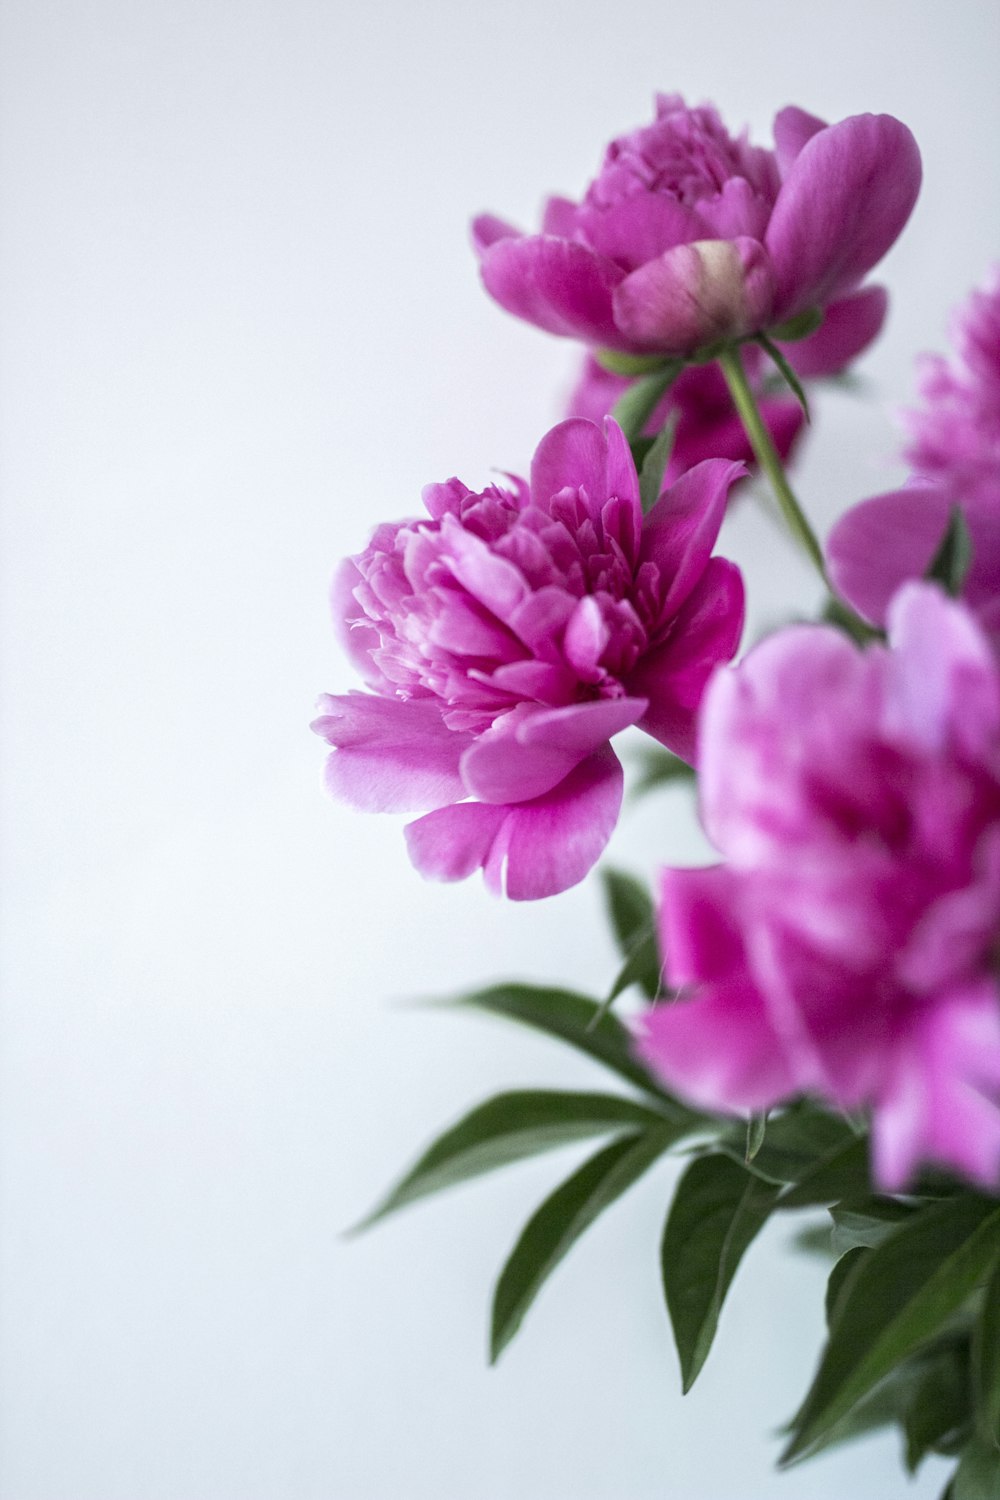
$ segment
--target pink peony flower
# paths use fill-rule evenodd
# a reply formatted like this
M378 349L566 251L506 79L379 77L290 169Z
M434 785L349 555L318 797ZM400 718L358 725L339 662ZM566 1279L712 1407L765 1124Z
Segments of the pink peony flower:
M756 462L742 423L734 407L724 378L714 363L685 368L655 410L644 431L654 437L673 412L677 414L678 421L666 477L671 481L707 457L722 457L752 465ZM608 372L590 355L585 357L583 373L570 398L569 414L598 421L610 411L631 382L626 378ZM761 413L782 460L787 460L804 424L803 410L795 397L761 395L758 399ZM750 348L743 359L754 377L759 367L758 350Z
M1000 1178L1000 1002L996 962L1000 935L1000 670L970 613L929 584L913 583L901 590L889 612L890 644L861 651L833 628L804 626L781 630L751 652L735 670L718 672L705 696L698 739L703 823L726 863L710 868L663 872L659 917L670 982L690 989L692 997L656 1007L646 1016L641 1051L664 1078L697 1103L719 1111L764 1109L799 1092L812 1092L845 1109L872 1107L875 1175L884 1189L901 1189L921 1160L942 1163L991 1188Z
M910 131L891 116L856 115L831 126L795 107L784 108L775 119L773 152L730 136L713 106L689 109L678 95L658 96L654 122L610 143L601 169L579 204L553 197L546 207L541 235L526 235L491 214L474 220L473 235L486 288L505 309L548 331L630 354L688 355L705 346L736 340L772 328L813 309L826 310L828 326L814 335L813 355L824 368L839 368L878 331L885 310L880 289L858 290L861 280L893 244L911 212L920 184L920 156Z
M974 293L955 321L956 352L950 357L924 356L921 385L925 406L907 418L912 440L905 454L915 468L915 477L905 487L865 500L847 512L830 532L827 548L831 578L844 597L871 623L884 626L888 602L904 580L923 577L942 539L952 510L958 506L964 513L973 543L973 558L962 596L1000 647L1000 267L985 288Z
M455 881L482 867L488 887L518 900L548 896L579 882L598 858L617 820L622 794L622 769L608 741L634 723L683 756L693 754L694 716L713 666L733 656L743 627L743 580L733 563L711 556L731 485L744 470L721 459L701 464L664 492L643 520L635 465L619 427L569 419L546 435L533 458L530 487L518 479L474 494L456 479L424 490L428 518L379 527L365 551L342 566L333 599L350 653L372 692L323 697L315 729L335 747L326 768L329 791L361 808L382 811L428 810L405 830L411 859L426 877Z

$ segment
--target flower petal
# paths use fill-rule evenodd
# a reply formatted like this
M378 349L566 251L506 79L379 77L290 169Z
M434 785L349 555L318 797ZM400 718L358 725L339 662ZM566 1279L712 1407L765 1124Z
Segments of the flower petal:
M523 232L508 222L491 214L484 214L476 217L471 223L471 235L474 251L480 256L492 245L503 239L518 239L523 237Z
M770 319L775 287L768 255L758 241L742 236L733 240L707 239L675 247L631 273L613 291L613 312L617 326L633 347L679 355L691 353L708 344L743 336L765 326Z
M480 272L486 289L503 308L549 332L617 348L630 347L617 328L612 315L611 294L625 274L613 262L576 243L550 236L528 236L498 239L484 249Z
M799 341L779 344L796 371L802 377L818 377L836 374L864 351L880 332L887 313L888 295L884 287L873 285L828 305L821 325L814 333Z
M665 620L676 613L695 586L704 571L722 523L731 486L747 472L744 465L721 459L709 459L695 466L662 493L646 517L640 551L640 564L652 563L669 582L663 596L662 615Z
M670 1087L699 1107L725 1114L769 1108L796 1090L796 1080L784 1056L781 1041L771 1024L763 1001L750 979L745 975L707 985L696 999L657 1004L643 1016L639 1028L638 1054Z
M605 205L583 204L577 212L576 224L594 250L630 272L677 245L709 237L713 234L697 213L666 193L639 192Z
M664 869L660 876L657 921L667 978L671 985L677 987L729 979L739 974L745 967L744 945L740 929L735 917L740 888L738 878L724 864L701 868Z
M776 154L782 177L786 177L793 163L807 142L821 130L828 128L827 122L795 106L788 106L780 111L775 118L773 129Z
M772 259L776 283L775 319L782 319L809 306L824 303L851 289L886 253L903 228L914 206L921 180L920 154L910 130L889 115L855 115L812 135L795 158L779 192L764 241Z
M871 623L884 627L889 602L902 582L924 576L943 538L953 502L947 489L931 482L919 482L860 502L845 513L832 529L825 544L831 577L839 593Z
M744 589L742 576L736 565L722 558L711 558L699 581L676 618L669 637L659 649L646 655L628 680L629 693L646 695L650 704L638 725L689 763L695 762L697 713L708 681L717 666L730 660L738 648L744 621Z
M465 794L459 771L459 759L471 736L449 730L443 722L439 703L415 698L406 702L355 692L342 696L324 695L318 704L323 711L310 727L337 748L326 763L325 784L332 796L364 811L401 812L440 807Z
M643 698L617 698L550 709L527 706L504 717L465 750L461 764L462 779L469 794L490 804L522 803L550 792L580 763L619 732L639 720L647 704Z
M515 805L464 803L434 811L405 828L411 861L427 879L461 880L481 866L488 888L513 900L531 900L557 894L582 880L600 856L615 825L621 805L623 777L619 761L608 746L586 759L551 792L531 801Z
M628 445L617 423L608 417L602 428L582 418L570 418L550 430L538 445L531 464L530 485L534 503L545 509L549 500L565 488L585 489L593 516L599 516L606 501L615 497L632 511L630 531L641 526L641 506L637 473Z

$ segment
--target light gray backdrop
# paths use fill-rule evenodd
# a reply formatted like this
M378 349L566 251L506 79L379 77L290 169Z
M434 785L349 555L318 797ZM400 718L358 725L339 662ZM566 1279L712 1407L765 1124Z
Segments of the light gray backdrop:
M655 88L711 98L765 140L773 111L792 100L831 119L865 109L894 111L917 132L927 181L911 226L884 266L895 304L887 335L863 367L871 399L821 395L800 481L817 521L899 477L892 409L912 396L912 353L942 344L948 310L1000 255L998 20L994 0L839 0L839 4L573 0L351 5L309 0L8 0L2 13L2 266L5 969L0 1036L0 1488L3 1500L796 1500L937 1496L943 1465L906 1488L893 1439L876 1440L775 1478L776 1429L805 1388L821 1335L821 1269L787 1254L784 1227L753 1248L701 1382L683 1402L657 1285L656 1243L671 1166L641 1185L571 1254L497 1372L484 1365L490 1281L525 1216L573 1157L531 1164L413 1211L358 1243L340 1237L429 1134L489 1091L514 1084L599 1084L600 1074L541 1040L396 1003L509 974L606 986L615 964L591 884L541 906L500 905L479 886L424 886L406 863L398 820L356 816L325 801L318 786L323 749L306 730L316 692L352 685L325 618L328 573L377 520L413 513L426 480L524 467L570 381L574 352L504 316L479 290L465 235L469 213L486 207L531 224L546 191L580 191L609 135L648 118ZM745 500L726 537L749 571L757 625L813 598L811 582L760 508ZM612 855L640 872L700 853L684 798L666 796L623 820Z

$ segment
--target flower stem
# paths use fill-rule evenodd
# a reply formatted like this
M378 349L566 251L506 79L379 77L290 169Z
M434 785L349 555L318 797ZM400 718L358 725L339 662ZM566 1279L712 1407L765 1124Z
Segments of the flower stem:
M730 345L719 353L718 361L759 466L769 479L788 527L815 566L825 584L829 587L822 551L814 533L788 482L782 462L775 448L769 431L761 416L753 391L747 378L738 348Z

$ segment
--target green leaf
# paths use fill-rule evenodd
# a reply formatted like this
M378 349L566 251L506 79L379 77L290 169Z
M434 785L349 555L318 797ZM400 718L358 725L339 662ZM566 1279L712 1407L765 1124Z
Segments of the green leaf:
M811 421L808 403L805 392L794 369L780 348L765 334L757 335L757 341L769 356L800 404L807 421Z
M823 311L818 307L811 307L796 315L780 325L776 325L769 329L769 337L782 342L792 342L806 337L818 329L823 321Z
M909 1354L944 1325L991 1266L1000 1248L1000 1206L971 1193L925 1207L881 1244L858 1259L837 1300L835 1321L814 1382L793 1422L794 1437L780 1460L785 1464L804 1456L820 1443L824 1435Z
M834 1222L832 1241L834 1249L841 1254L857 1246L873 1247L879 1244L901 1224L911 1217L916 1210L915 1206L895 1199L873 1195L863 1199L847 1200L832 1206L830 1212Z
M653 999L661 992L661 961L655 930L651 927L638 936L635 945L617 974L606 1003L611 1004L616 998L633 984L638 984L648 998Z
M768 1118L767 1110L760 1113L751 1114L747 1121L746 1134L745 1163L752 1163L759 1153L764 1143Z
M823 622L831 624L842 631L858 645L865 646L874 641L885 641L885 632L870 625L865 621L841 599L831 596L827 601L821 616Z
M661 371L675 363L660 354L638 355L607 348L596 349L594 356L597 362L602 368L610 373L629 378Z
M825 1312L827 1327L832 1327L836 1317L845 1282L856 1266L860 1258L867 1254L867 1249L863 1246L856 1246L842 1255L833 1268L828 1279L825 1301Z
M660 496L665 472L669 462L677 430L679 414L676 410L671 413L643 456L639 473L640 500L643 516L648 514Z
M694 782L696 774L694 768L681 758L660 747L647 748L642 755L642 769L637 780L630 787L629 796L635 800L662 786L682 781Z
M661 1254L663 1286L681 1366L683 1391L688 1392L700 1372L714 1338L723 1302L742 1256L769 1216L778 1191L722 1155L713 1154L697 1158L685 1172L678 1185L665 1225Z
M973 544L966 519L961 509L957 505L952 508L947 526L939 546L924 575L927 580L939 583L952 598L959 597L973 559Z
M391 1213L427 1195L530 1156L600 1134L663 1126L663 1116L635 1101L618 1096L595 1093L550 1091L514 1091L499 1095L475 1108L435 1141L359 1227L366 1228Z
M746 1156L746 1127L735 1124L719 1138L719 1147L734 1160L744 1163L757 1175L774 1183L793 1184L846 1145L854 1143L856 1138L847 1122L806 1100L791 1105L781 1113L768 1115L765 1138L751 1157Z
M651 896L643 882L627 872L604 865L599 872L603 888L606 911L613 930L619 951L623 957L628 957L635 945L636 939L647 933L653 924L654 912Z
M491 1362L495 1362L517 1331L527 1311L544 1282L580 1236L609 1205L622 1195L679 1137L680 1129L667 1126L625 1136L604 1147L546 1199L525 1227L501 1273L494 1296L490 1342Z
M470 1008L513 1020L568 1043L654 1097L662 1109L667 1102L672 1117L685 1120L691 1128L701 1118L674 1099L635 1056L631 1034L616 1017L592 999L567 990L513 983L505 983L466 994L446 1003L462 1008Z
M972 1346L972 1374L977 1426L984 1441L1000 1446L1000 1260L994 1267L986 1289L982 1307L974 1330Z
M928 1353L926 1357L914 1362L915 1378L903 1418L906 1445L905 1458L908 1471L914 1474L928 1452L955 1451L955 1440L964 1433L968 1437L970 1407L968 1341L950 1339Z
M850 1138L846 1144L820 1159L809 1169L779 1198L777 1206L781 1210L828 1205L846 1198L862 1196L869 1189L868 1144L865 1138Z
M1000 1493L1000 1450L975 1438L964 1450L951 1484L952 1500L996 1500Z
M618 400L610 414L622 429L627 441L631 442L642 435L643 431L663 397L684 367L683 360L673 360L660 368L635 380Z

